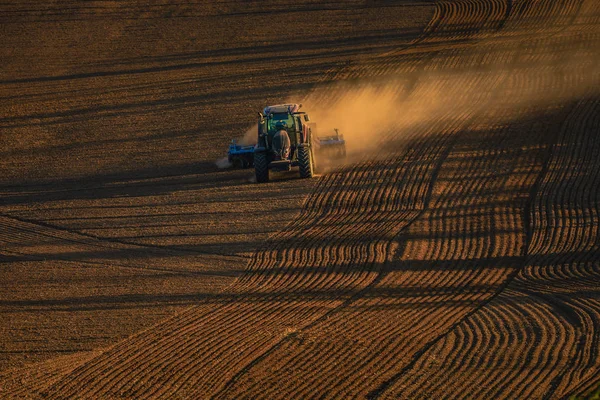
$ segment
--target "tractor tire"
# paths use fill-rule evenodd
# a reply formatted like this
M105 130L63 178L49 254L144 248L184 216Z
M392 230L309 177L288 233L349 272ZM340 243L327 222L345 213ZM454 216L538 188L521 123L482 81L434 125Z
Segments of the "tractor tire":
M269 181L269 175L268 162L267 157L265 152L258 152L254 154L254 164L256 180L257 183L264 183Z
M310 178L314 176L311 147L298 147L297 160L298 158L300 177L303 178Z

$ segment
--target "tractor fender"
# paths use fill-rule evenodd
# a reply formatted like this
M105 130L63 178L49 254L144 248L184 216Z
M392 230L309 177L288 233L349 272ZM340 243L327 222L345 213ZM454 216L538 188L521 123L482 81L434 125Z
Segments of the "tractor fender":
M304 145L304 143L308 143L310 140L310 129L305 123L302 127L301 136L301 141Z

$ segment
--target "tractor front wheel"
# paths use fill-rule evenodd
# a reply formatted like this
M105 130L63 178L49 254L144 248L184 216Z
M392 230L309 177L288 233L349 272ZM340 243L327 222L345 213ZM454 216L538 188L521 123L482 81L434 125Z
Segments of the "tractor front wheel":
M259 183L269 182L269 175L268 162L266 152L258 152L254 154L254 162L256 181Z
M305 147L303 146L298 148L298 152L297 157L299 165L300 178L312 178L314 173L313 168L312 156L310 147Z

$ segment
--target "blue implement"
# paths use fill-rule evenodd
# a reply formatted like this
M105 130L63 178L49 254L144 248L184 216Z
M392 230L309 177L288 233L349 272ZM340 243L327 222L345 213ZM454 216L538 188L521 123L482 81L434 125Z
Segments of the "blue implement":
M237 167L242 168L248 168L254 165L254 145L243 146L236 144L235 140L232 140L232 142L229 146L228 155L228 159L230 163Z

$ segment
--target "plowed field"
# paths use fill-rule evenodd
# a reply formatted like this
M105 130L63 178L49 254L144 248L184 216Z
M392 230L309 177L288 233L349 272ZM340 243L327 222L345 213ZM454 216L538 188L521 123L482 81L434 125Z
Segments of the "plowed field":
M0 100L0 398L233 398L489 398L558 399L600 391L600 2L593 0L310 1L299 4L276 1L36 1L0 2L1 51ZM314 120L338 126L348 141L348 160L328 167L314 179L297 179L294 173L276 173L268 184L253 184L253 170L216 167L231 139L245 136L263 106L291 101L304 103Z

